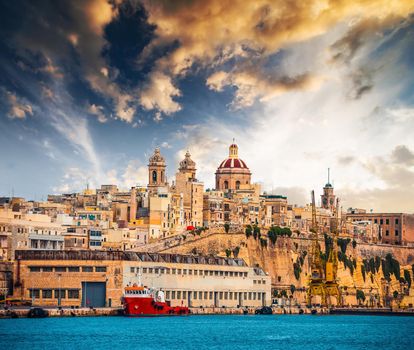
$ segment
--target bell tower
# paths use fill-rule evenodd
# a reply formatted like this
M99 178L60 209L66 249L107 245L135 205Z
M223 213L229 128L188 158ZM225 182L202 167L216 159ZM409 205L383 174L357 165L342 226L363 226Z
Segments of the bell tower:
M149 158L148 171L149 175L148 190L150 193L154 193L158 191L158 188L167 186L166 171L166 165L164 157L160 154L160 150L157 146L154 151L153 155Z
M333 214L335 211L335 200L334 189L331 183L330 182L330 168L328 168L328 181L324 187L323 190L323 195L321 195L321 204L322 208L330 210Z

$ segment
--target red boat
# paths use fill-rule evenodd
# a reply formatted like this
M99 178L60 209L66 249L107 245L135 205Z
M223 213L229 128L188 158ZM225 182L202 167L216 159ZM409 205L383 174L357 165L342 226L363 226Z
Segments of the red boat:
M147 316L170 315L187 315L190 313L188 307L181 306L171 307L165 299L164 293L163 291L134 284L134 285L125 287L125 290L123 298L124 314L130 316Z

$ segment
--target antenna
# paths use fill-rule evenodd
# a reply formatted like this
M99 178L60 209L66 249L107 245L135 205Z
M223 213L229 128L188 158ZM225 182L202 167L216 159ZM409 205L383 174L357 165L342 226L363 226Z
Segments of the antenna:
M328 168L328 185L330 182L330 168Z

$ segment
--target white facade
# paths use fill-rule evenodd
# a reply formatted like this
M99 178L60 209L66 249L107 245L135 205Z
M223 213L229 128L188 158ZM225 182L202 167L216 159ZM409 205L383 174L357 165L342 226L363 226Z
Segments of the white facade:
M124 274L123 287L141 281L143 285L160 289L165 292L166 300L170 302L172 306L209 307L257 307L271 304L271 279L260 269L248 267L241 259L225 259L231 263L225 265L217 264L209 264L187 263L183 262L179 263L144 261L123 261L123 268Z

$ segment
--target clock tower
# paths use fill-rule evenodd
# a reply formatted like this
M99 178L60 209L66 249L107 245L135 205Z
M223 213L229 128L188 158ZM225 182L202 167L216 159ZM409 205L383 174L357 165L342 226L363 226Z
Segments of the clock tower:
M331 183L330 182L330 170L328 167L328 181L324 187L323 190L323 195L321 195L321 207L325 209L331 210L333 214L335 210L335 200L334 189Z

